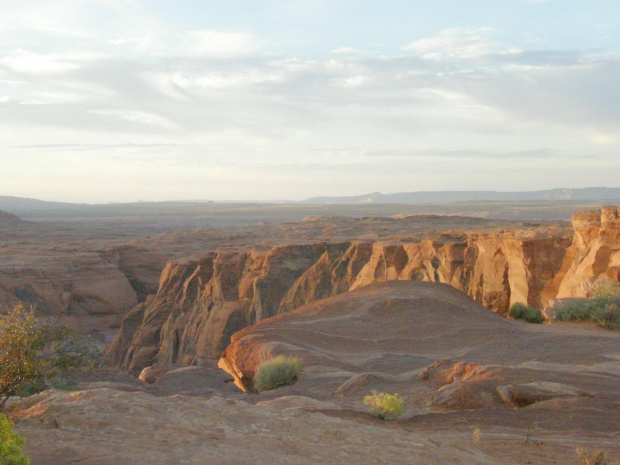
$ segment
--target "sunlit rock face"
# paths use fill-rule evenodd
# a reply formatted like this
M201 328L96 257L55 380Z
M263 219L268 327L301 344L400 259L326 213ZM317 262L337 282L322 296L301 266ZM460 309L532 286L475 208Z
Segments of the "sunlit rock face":
M264 319L321 299L361 288L371 284L395 280L447 283L497 313L505 315L512 304L519 302L543 309L556 297L586 296L595 279L616 279L620 273L620 241L618 208L604 208L596 212L578 212L573 217L574 236L572 240L551 235L524 237L511 232L488 234L446 234L439 240L399 241L349 241L286 245L263 249L256 247L222 248L196 258L169 262L162 273L157 293L133 309L125 319L110 351L115 363L134 373L156 362L206 365L217 359L235 332Z
M578 212L573 215L572 220L575 233L572 243L567 252L565 261L559 275L562 279L557 294L557 298L570 297L584 297L588 296L597 280L609 279L618 281L620 276L620 206L615 207L603 207L601 211Z
M135 373L157 361L170 363L203 364L218 358L236 331L269 317L288 311L308 303L376 283L395 280L437 282L449 284L500 314L504 314L511 303L519 301L542 308L557 293L553 279L562 264L568 241L560 238L518 240L512 235L464 236L457 241L422 241L418 243L348 242L282 246L263 251L252 249L222 249L191 260L169 262L162 274L158 292L128 314L111 349L114 362Z

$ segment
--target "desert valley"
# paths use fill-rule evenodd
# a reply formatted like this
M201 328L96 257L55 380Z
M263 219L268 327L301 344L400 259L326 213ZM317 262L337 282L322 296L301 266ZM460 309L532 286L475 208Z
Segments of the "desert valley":
M215 463L338 463L571 464L603 450L608 464L620 460L620 332L585 321L553 321L557 310L571 301L587 298L600 283L620 281L620 207L554 203L475 204L458 204L430 205L351 206L347 216L338 205L184 205L193 215L177 213L174 229L162 232L167 205L149 205L140 216L117 209L110 217L69 208L31 212L28 221L5 211L0 216L1 253L0 300L7 309L19 303L35 307L41 317L55 316L79 333L87 334L104 353L100 367L73 374L71 388L49 389L28 397L8 399L7 408L33 465ZM294 383L256 392L257 367L278 356L296 357L302 364ZM363 401L371 392L397 394L404 400L403 410L394 421L381 421ZM518 302L543 311L546 324L534 324L508 317L509 309ZM552 210L560 219L542 220ZM194 227L218 220L217 226Z

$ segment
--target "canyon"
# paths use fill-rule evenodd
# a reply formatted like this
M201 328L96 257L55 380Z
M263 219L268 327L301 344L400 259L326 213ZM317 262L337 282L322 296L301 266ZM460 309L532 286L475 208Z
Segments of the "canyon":
M412 240L411 236L387 237L380 240L363 240L304 243L267 247L229 247L217 249L194 258L168 262L161 276L158 291L128 313L109 351L114 363L134 374L155 363L205 365L217 360L235 332L260 321L321 299L362 288L371 284L394 280L435 282L448 284L501 315L506 315L510 305L519 302L544 310L555 298L586 297L597 279L617 279L620 261L618 207L605 207L600 211L577 212L573 216L574 237L558 234L558 230L524 225L519 229L470 233L453 229L433 232L433 221L447 221L439 217L415 217L384 219L382 223L406 230L413 223L423 224L426 232ZM323 219L308 219L306 223L327 221Z
M617 279L620 266L620 210L616 206L573 213L571 221L513 220L436 215L396 215L392 217L308 217L302 220L143 234L129 231L79 228L23 220L10 214L0 215L3 260L0 266L0 297L7 306L20 302L37 306L40 315L55 315L106 344L109 367L77 375L75 391L50 390L8 403L17 430L29 440L25 450L34 465L162 463L230 463L241 459L288 463L500 463L576 463L575 446L604 450L612 461L620 457L618 377L620 373L620 334L586 322L533 325L505 318L508 307L518 301L542 309L566 298L587 296L598 282ZM280 354L299 356L304 362L296 384L257 394L253 392L253 378L260 363ZM395 422L385 423L369 414L362 398L373 390L402 393L406 412Z
M155 234L113 228L71 227L58 223L24 221L8 212L1 215L0 306L9 307L19 303L35 307L40 314L58 316L77 330L91 334L102 346L114 341L109 351L115 363L134 373L156 362L206 364L216 360L234 332L261 320L314 301L390 279L447 283L503 316L515 301L543 309L559 298L587 296L596 279L618 280L620 265L617 206L573 213L571 224L560 221L515 221L458 216L402 215L391 217L314 217L280 223L173 231Z

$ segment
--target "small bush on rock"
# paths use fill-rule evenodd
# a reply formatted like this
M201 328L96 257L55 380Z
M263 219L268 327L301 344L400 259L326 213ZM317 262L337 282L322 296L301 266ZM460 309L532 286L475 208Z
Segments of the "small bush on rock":
M0 465L29 465L29 459L23 454L21 449L24 445L26 441L23 437L13 431L14 425L5 415L0 414Z
M299 372L302 366L302 362L300 358L280 355L260 364L256 373L254 380L254 388L259 392L269 391L280 387L293 384L297 381Z
M375 390L373 390L370 395L365 396L364 400L364 404L371 407L370 413L385 421L394 420L403 413L405 400L402 395L397 393L393 394L384 393L380 393Z
M516 303L511 306L509 313L510 318L515 319L522 319L527 321L531 323L535 323L539 324L544 323L545 319L541 311L525 305L521 303Z

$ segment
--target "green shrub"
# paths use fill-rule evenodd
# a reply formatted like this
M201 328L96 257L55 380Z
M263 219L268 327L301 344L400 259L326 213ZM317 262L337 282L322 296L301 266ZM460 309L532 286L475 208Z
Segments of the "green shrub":
M17 306L4 315L0 315L0 408L4 405L9 396L17 394L24 396L39 392L49 386L49 381L76 368L91 365L97 362L98 352L86 338L75 335L67 328L54 319L41 320L36 317L33 310L27 310L22 306Z
M591 298L585 298L575 299L566 302L554 311L556 320L564 321L575 320L589 320L604 328L611 329L615 329L620 328L620 283L612 282L607 282L597 286L594 290Z
M29 459L23 454L21 449L24 445L26 441L23 437L13 431L14 427L13 423L4 415L0 413L0 465L29 465Z
M593 309L590 315L590 319L598 325L604 328L611 329L615 329L620 327L620 302L609 302Z
M513 319L522 319L527 321L531 323L535 323L539 324L544 323L545 319L541 311L525 305L521 303L516 303L511 306L509 313L509 317Z
M256 391L261 392L275 389L282 386L291 385L297 381L299 372L302 366L302 362L300 358L280 355L260 364L254 378L254 387Z
M592 293L592 298L596 299L613 300L620 300L620 283L613 281L608 281L600 284L595 287Z
M370 413L385 421L394 420L403 413L405 400L403 396L397 393L393 394L384 393L373 390L370 395L365 396L364 400L364 404L371 407Z
M586 320L590 318L590 314L592 310L596 305L596 302L589 299L583 298L581 299L575 299L562 303L559 307L554 309L555 319L561 321L573 321Z

